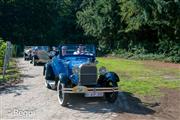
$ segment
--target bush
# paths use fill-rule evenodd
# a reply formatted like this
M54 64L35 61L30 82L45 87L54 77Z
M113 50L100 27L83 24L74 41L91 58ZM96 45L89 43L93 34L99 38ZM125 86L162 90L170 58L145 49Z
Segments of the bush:
M168 54L166 55L170 58L168 59L171 59L171 61L179 63L180 61L180 48L178 44L175 44L170 50Z
M171 62L180 63L180 51L177 50L178 49L180 48L174 48L173 49L173 50L169 52L169 54L165 54L161 53L162 54L154 53L147 53L145 49L143 48L139 49L135 48L134 49L130 49L132 50L130 51L123 49L118 49L113 51L112 54L114 56L116 56L129 59L133 59L148 60L158 60L167 62ZM174 49L175 49L176 49L175 51Z
M0 67L4 66L3 65L3 61L6 47L6 43L4 42L2 42L4 41L0 39Z

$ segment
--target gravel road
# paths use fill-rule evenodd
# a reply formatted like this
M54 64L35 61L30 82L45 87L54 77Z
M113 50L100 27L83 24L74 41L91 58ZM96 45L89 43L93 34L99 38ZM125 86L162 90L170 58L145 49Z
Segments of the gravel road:
M47 89L44 84L44 78L42 74L43 72L43 66L36 66L30 65L28 61L25 61L21 58L16 60L21 72L21 79L23 79L23 82L10 87L7 87L1 90L0 91L0 120L11 119L20 119L51 120L87 120L85 119L94 120L151 120L157 120L161 119L153 115L155 111L142 105L140 100L128 93L122 92L119 93L119 97L116 103L112 104L107 103L103 98L85 98L81 95L73 95L71 98L70 105L66 107L63 107L59 105L56 91Z

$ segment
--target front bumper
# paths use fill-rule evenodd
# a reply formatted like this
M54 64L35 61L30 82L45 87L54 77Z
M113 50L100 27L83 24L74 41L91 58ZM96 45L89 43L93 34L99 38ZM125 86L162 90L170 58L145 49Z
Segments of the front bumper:
M65 93L90 93L95 92L93 93L98 92L104 93L113 92L118 92L118 90L119 92L118 87L93 87L79 86L75 86L77 87L69 88L64 88L61 90Z

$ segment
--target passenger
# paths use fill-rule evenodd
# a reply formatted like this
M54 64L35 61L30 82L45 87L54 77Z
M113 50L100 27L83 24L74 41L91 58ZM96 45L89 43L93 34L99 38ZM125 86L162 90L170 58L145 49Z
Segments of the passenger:
M62 48L62 56L68 55L67 54L67 47L66 46L62 46L61 50Z
M59 53L57 48L56 47L52 47L53 49L54 54L56 57Z
M76 49L78 50L73 53L75 55L84 55L85 53L85 46L81 45L78 45L80 46Z

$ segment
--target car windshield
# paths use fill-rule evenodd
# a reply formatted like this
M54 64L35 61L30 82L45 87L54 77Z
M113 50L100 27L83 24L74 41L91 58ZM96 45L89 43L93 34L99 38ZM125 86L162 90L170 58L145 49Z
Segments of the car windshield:
M85 45L79 44L81 45L64 45L60 46L60 49L61 53L59 53L63 56L72 55L76 56L79 55L84 55L95 56L95 46L93 45Z

